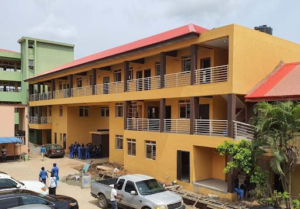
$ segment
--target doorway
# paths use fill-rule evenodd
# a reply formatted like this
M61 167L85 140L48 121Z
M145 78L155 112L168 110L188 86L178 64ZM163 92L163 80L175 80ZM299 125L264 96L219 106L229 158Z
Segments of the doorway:
M54 133L54 144L57 144L57 133Z
M136 87L136 91L142 91L143 84L142 77L143 79L142 71L137 71L136 74L137 82Z
M200 104L199 107L199 119L206 120L210 119L209 118L209 104ZM206 134L210 133L210 126L209 122L203 122L201 125L201 129L200 129L201 131L199 132L204 132L202 133Z
M110 77L104 77L103 80L103 94L109 94L109 87Z
M156 120L149 120L149 130L159 130L159 107L148 107L148 118L151 119L158 119Z
M181 181L183 181L189 183L190 181L190 152L182 151L177 151L177 179Z
M66 149L66 134L63 134L63 148Z
M151 69L147 69L145 70L144 71L144 79L145 77L144 81L145 79L144 84L144 90L151 90L151 79L148 77L151 77ZM148 78L150 79L147 79Z
M200 69L201 67L200 74L200 84L212 83L211 82L211 58L204 58L200 60Z
M278 192L284 192L282 184L280 177L280 175L276 174L274 174L274 190L276 190Z
M171 119L171 106L166 106L165 109L166 112L165 113L166 118L164 119ZM170 131L172 126L171 121L172 120L168 120L167 124L166 122L167 125L165 127L166 130L164 131Z

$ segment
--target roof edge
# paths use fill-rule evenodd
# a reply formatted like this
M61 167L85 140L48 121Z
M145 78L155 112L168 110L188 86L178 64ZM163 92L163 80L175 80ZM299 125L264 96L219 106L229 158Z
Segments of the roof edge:
M25 41L26 40L33 40L39 42L50 44L64 46L74 48L75 46L76 45L67 43L52 41L43 39L39 39L30 37L26 37L24 36L22 37L18 40L18 43L21 43Z

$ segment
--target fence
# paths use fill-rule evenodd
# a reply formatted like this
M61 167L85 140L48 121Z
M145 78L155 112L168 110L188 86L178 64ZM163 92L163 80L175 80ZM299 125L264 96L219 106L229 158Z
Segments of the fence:
M161 88L160 81L160 76L155 76L153 77L149 77L136 79L128 80L127 83L127 91L131 92L134 91L143 91L159 89Z
M194 129L194 134L199 135L220 136L227 136L227 120L217 120L201 119L197 119L195 120Z
M153 131L157 132L160 131L160 121L159 119L155 119L139 118L127 118L127 130L144 131Z
M190 132L190 119L164 119L164 132L174 133L178 133L189 134Z
M177 87L190 85L191 72L189 71L185 71L183 72L168 74L164 75L164 82L165 88Z
M195 85L200 84L205 84L219 82L224 82L228 80L228 65L221 65L223 66L219 66L206 68L199 69L195 71Z
M255 131L254 126L250 125L251 124L244 123L237 121L233 121L234 129L234 139L241 140L241 139L252 140L254 139L254 133Z

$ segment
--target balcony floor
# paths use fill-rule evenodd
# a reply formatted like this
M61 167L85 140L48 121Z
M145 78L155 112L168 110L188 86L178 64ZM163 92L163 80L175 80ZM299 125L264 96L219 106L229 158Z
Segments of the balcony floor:
M217 179L215 179L211 178L213 179L209 179L193 182L194 186L201 187L216 191L224 193L227 193L228 185L226 184L228 183L223 180Z

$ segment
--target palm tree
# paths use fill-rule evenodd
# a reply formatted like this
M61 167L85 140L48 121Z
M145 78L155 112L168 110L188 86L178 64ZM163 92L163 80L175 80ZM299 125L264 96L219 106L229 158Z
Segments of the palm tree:
M261 102L255 105L254 111L256 116L252 118L252 121L255 126L256 132L255 140L260 141L265 143L269 146L271 150L272 156L270 163L273 172L279 175L281 180L284 191L291 193L291 174L298 160L298 152L297 148L289 146L289 141L295 141L295 139L300 130L300 105L291 101L287 101L283 102L279 102L273 103ZM290 196L289 204L288 202L286 207L290 208L291 199L291 195Z

